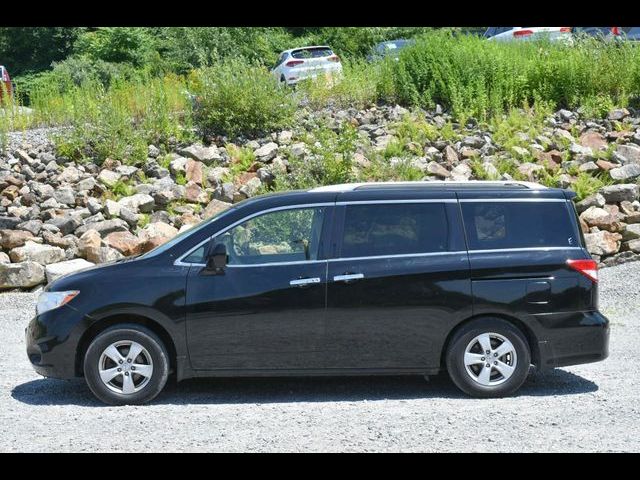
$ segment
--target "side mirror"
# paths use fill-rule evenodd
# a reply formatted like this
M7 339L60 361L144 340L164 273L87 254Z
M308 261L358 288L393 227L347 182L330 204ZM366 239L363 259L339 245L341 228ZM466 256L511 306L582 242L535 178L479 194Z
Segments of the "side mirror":
M220 243L213 246L213 247L209 252L207 260L207 269L212 270L218 272L224 269L228 261L228 257L225 245Z

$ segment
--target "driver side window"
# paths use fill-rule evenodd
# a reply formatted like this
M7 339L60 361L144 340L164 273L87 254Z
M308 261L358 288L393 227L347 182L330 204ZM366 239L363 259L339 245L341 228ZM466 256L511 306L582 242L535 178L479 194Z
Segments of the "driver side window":
M245 265L313 260L318 258L320 239L324 217L325 207L317 208L303 208L277 211L258 216L250 219L222 234L213 242L225 244L229 258L228 265Z

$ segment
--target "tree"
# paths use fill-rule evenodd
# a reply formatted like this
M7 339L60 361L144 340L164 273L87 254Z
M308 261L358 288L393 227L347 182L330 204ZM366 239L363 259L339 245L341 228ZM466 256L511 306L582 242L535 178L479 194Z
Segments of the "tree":
M70 54L77 36L82 32L83 27L0 27L0 62L5 65L13 76L50 69L52 62L62 60Z

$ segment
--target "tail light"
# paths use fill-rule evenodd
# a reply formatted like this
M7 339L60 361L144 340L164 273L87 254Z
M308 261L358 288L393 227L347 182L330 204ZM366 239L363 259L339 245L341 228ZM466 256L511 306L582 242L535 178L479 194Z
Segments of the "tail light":
M577 271L588 278L594 282L598 281L597 263L593 259L585 260L571 260L571 259L566 262L569 267Z
M560 30L561 33L571 33L572 29L572 27L561 27Z
M611 33L616 36L621 35L620 27L611 27Z
M286 63L285 66L289 67L293 67L304 63L304 60L291 60Z
M519 31L514 31L513 34L514 37L526 37L532 35L533 35L534 32L531 30L517 30Z
M340 58L336 55L333 55L327 58L328 61L336 62L340 62Z

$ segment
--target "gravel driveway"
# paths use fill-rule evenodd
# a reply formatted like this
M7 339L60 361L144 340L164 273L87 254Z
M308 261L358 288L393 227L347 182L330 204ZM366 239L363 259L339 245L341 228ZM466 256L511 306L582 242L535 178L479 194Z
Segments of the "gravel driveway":
M152 405L141 407L106 407L95 401L82 381L45 380L34 373L25 357L23 331L34 310L34 294L0 294L0 337L3 341L0 353L0 451L483 451L640 451L640 377L635 369L640 361L640 263L630 263L601 270L601 309L612 321L611 354L608 360L595 364L559 369L547 374L533 374L515 398L480 400L464 398L446 378L434 378L429 382L413 377L375 378L257 379L226 379L192 380L168 387Z

